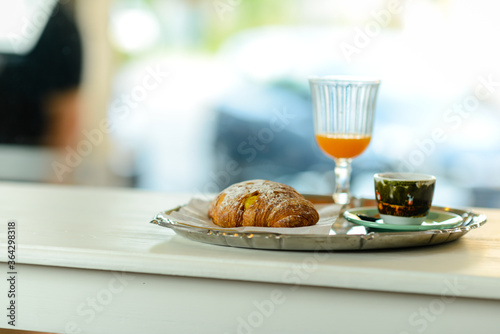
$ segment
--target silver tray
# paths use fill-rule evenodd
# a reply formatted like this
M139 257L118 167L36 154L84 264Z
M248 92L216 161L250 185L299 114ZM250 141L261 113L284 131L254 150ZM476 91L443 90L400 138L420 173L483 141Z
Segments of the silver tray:
M455 241L470 231L479 227L486 223L486 216L475 212L445 207L432 206L432 209L455 213L462 217L462 223L455 227L447 229L420 231L394 232L384 232L363 227L346 221L340 229L332 231L331 235L305 234L286 234L262 232L238 232L222 228L218 229L193 226L168 219L166 215L181 208L181 206L176 208L161 212L152 219L151 223L172 229L177 234L191 240L216 245L256 249L302 251L318 251L365 250L416 247L433 245ZM306 195L304 196L315 204L332 202L331 197L318 195ZM356 203L360 206L375 206L375 200L361 199Z

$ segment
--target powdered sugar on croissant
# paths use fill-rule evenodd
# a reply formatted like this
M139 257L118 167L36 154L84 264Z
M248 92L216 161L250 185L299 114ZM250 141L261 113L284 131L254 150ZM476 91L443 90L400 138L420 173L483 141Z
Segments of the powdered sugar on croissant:
M235 184L225 189L212 201L208 215L214 224L223 227L256 226L269 227L293 227L308 226L316 224L320 217L313 204L307 200L294 189L287 185L275 182L264 180L253 180Z

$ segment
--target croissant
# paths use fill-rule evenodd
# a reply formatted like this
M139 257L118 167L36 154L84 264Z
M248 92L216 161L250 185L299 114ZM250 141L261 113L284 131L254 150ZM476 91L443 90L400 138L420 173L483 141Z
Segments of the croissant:
M287 185L275 182L264 180L253 180L234 184L221 192L212 202L209 209L208 215L212 222L217 225L223 227L257 226L266 227L295 227L315 225L319 219L319 215L314 206L311 202L307 200L294 189Z

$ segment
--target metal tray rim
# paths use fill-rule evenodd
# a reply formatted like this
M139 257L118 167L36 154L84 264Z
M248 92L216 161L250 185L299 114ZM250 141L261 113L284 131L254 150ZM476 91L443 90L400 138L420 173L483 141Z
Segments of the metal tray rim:
M318 251L375 249L415 247L438 244L456 240L472 230L480 227L486 223L487 219L485 215L471 211L439 206L432 206L432 210L448 211L462 216L463 220L462 224L453 228L419 231L371 231L366 234L339 234L329 235L307 234L286 234L271 232L243 232L228 228L207 228L185 224L170 219L164 216L172 212L180 210L184 205L163 211L154 216L150 223L169 228L184 237L196 241L216 245L260 249L289 250L311 250ZM361 199L362 202L370 202L370 199Z

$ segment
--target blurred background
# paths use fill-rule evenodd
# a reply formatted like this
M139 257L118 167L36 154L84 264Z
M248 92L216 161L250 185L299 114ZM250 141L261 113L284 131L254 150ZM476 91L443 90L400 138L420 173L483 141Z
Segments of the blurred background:
M384 171L406 171L430 173L438 176L435 205L500 207L500 87L500 47L496 37L500 22L496 17L498 4L487 0L357 1L311 0L46 0L0 1L0 180L116 187L131 187L155 191L200 193L217 192L235 182L255 178L269 179L289 184L304 193L330 194L333 190L333 161L324 155L313 140L312 109L307 78L311 75L342 74L374 75L381 78L375 128L369 149L353 162L352 193L373 198L373 173Z

